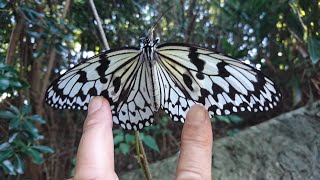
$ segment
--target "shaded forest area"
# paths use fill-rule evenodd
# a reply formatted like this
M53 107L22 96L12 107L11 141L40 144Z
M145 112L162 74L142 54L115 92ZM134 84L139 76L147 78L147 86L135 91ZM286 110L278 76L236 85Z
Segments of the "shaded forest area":
M155 34L160 38L160 42L183 42L213 49L247 62L260 69L278 84L282 91L283 97L281 106L274 111L256 114L249 113L238 116L226 116L214 118L216 137L234 135L243 128L259 123L279 114L318 100L320 96L320 68L319 64L320 54L320 2L316 0L281 0L277 1L259 0L218 0L208 1L204 0L192 1L187 0L159 1L131 0L120 1L96 0L95 2L107 40L111 48L127 46L139 46L139 38L144 37L149 29L153 26L163 12L173 6L155 27ZM77 148L81 134L85 112L66 110L54 110L44 103L44 94L49 84L58 76L81 61L82 59L104 51L104 45L88 0L51 0L43 1L21 0L0 0L0 144L0 176L9 179L63 179L72 176ZM150 161L154 161L170 156L178 151L182 124L173 122L164 114L158 122L141 133L142 140L146 147ZM116 172L121 173L138 167L133 154L134 148L134 132L126 132L115 125L114 136L116 155Z

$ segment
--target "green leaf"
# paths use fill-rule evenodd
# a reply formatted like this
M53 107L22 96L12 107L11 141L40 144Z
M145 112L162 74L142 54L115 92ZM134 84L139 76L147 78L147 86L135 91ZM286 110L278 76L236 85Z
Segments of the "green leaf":
M16 129L20 124L20 118L18 117L15 118L10 120L9 127L9 129Z
M22 125L22 127L25 131L26 130L34 136L34 138L38 138L39 134L38 133L38 129L31 123L27 121Z
M236 124L239 124L242 120L243 119L236 115L230 115L227 117L231 120L230 121Z
M11 143L14 144L15 147L19 147L22 148L27 149L30 147L28 145L30 141L34 141L33 140L29 138L29 139L26 140L29 142L24 142L22 139L18 138L17 138Z
M29 114L30 113L32 109L30 105L24 105L22 108L22 113L25 114Z
M231 129L233 130L228 130L227 133L229 136L233 136L240 132L240 130L238 129Z
M125 133L125 140L127 144L132 144L135 140L135 136L127 133L126 135Z
M232 123L231 122L229 118L227 117L229 116L217 116L218 120L222 122L224 122L228 124Z
M145 136L141 136L141 139L143 143L144 143L150 148L158 152L160 152L159 148L155 140L152 136L146 135Z
M123 134L123 131L119 130L120 129L117 129L113 130L113 132L114 136L119 134Z
M299 83L299 80L295 78L297 80L292 82L294 82L294 83L292 87L292 89L293 97L292 95L293 101L293 106L295 106L299 104L302 100L303 94L302 96L302 91L301 87Z
M16 172L20 173L18 174L23 174L25 170L25 166L23 161L20 155L16 154L15 155L15 166Z
M10 136L8 142L11 143L14 141L19 134L20 133L16 132L11 135Z
M7 65L1 62L0 63L0 70L4 69L8 66ZM2 1L4 0L0 0L0 2Z
M9 149L10 148L10 144L7 142L3 142L5 143L0 144L0 151L4 151Z
M129 153L130 147L128 144L124 143L120 143L119 148L122 154L127 155L125 154Z
M22 87L23 86L21 82L17 80L13 80L9 82L11 83L10 84L12 87L17 89Z
M38 151L31 148L29 148L25 153L30 157L32 158L32 162L36 164L42 164L44 162L43 155Z
M320 41L317 39L312 37L308 39L308 50L310 57L312 63L315 64L319 61L320 57Z
M6 167L9 172L10 175L16 175L15 169L13 165L10 160L6 160L2 162L5 167Z
M15 152L11 149L8 150L2 151L1 150L0 157L0 162L1 162L12 157L14 153Z
M242 120L243 119L236 115L228 115L226 116L217 116L218 120L222 122L224 122L228 124L235 123L235 124L239 124Z
M12 119L17 117L15 114L10 111L0 111L0 118L8 119Z
M8 2L5 0L0 0L0 8L5 8L5 6L6 6Z
M41 151L39 152L48 153L52 153L50 154L54 153L54 150L51 148L47 146L41 145L34 145L36 146L32 146L32 148Z
M121 134L114 136L114 140L113 138L114 141L115 146L116 145L124 141L124 137L123 134Z
M18 116L19 114L20 116L20 110L15 106L11 105L10 108L10 110Z
M40 18L43 18L44 16L44 14L36 11L26 6L22 7L20 7L22 11L23 10L28 16L28 17L32 19L33 20Z
M72 161L72 167L70 175L71 176L73 177L75 172L76 158L73 158Z
M4 76L4 77L9 79L12 78L16 77L17 75L15 71L9 71L5 73Z
M33 121L38 122L42 124L45 124L46 121L39 115L33 115L28 117L27 118L27 119Z
M4 91L5 90L9 87L10 83L11 82L7 79L1 78L0 81L0 90Z

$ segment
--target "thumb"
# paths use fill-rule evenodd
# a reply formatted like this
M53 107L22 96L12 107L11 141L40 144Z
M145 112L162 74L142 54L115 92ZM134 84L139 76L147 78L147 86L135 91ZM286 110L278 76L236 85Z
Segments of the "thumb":
M76 164L75 175L74 179L103 179L106 177L114 177L114 179L117 179L114 171L114 149L112 127L112 120L111 109L109 104L107 100L102 97L96 97L91 100L88 109L88 114L84 123L83 132L80 142L77 154L77 159Z
M207 180L211 179L212 148L213 140L211 124L208 112L203 106L199 105L194 105L187 114L186 121L182 131L181 140L181 144L180 155L178 163L176 175L175 179L203 179Z

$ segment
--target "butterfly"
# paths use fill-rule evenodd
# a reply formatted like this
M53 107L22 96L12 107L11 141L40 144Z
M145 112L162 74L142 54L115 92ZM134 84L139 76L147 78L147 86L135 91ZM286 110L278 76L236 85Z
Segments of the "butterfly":
M246 111L258 112L270 110L279 104L281 97L279 89L274 82L257 69L236 59L208 49L184 43L166 43L158 46L158 41L147 37L142 40L141 48L131 47L126 47L110 50L90 58L73 67L58 78L46 90L45 100L50 106L60 109L72 109L87 110L89 101L95 96L103 96L110 102L112 113L113 122L128 130L139 130L151 125L154 120L154 114L161 108L175 121L185 121L187 111L193 105L199 103L205 106L211 116L224 115Z

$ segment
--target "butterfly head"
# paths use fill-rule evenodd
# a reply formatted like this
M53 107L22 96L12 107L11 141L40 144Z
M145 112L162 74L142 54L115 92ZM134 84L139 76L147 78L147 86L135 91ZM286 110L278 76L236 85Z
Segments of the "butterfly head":
M159 41L159 39L156 39L152 41L151 38L147 37L143 37L145 38L140 38L140 40L141 48L150 47L154 47Z

